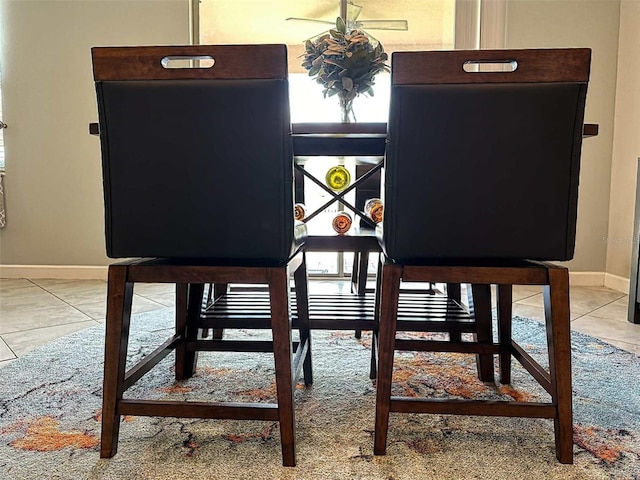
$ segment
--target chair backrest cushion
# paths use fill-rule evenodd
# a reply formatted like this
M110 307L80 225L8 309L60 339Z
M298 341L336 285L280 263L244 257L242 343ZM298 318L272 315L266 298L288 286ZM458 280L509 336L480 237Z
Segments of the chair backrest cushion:
M107 254L111 257L170 257L284 260L291 254L293 241L293 161L291 144L285 45L250 45L242 46L156 47L93 49L103 162ZM160 65L163 57L192 55L209 56L216 61L212 68L166 69ZM145 64L134 74L127 73L136 60ZM245 62L258 65L244 67Z
M394 53L392 57L392 93L384 176L385 216L380 235L385 253L392 259L408 262L437 258L523 258L547 260L568 260L574 255L579 170L583 122L590 54L588 49L563 49L559 50L422 52ZM469 72L463 70L464 61L476 59L483 62L492 60L518 62L514 72Z

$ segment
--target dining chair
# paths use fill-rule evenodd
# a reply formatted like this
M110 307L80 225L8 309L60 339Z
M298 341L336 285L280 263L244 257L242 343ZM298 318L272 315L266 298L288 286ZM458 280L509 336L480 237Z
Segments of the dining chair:
M377 232L385 258L382 267L374 454L386 454L390 413L421 413L551 418L554 424L556 457L562 463L573 462L571 354L568 268L547 262L570 260L574 254L582 131L591 53L589 49L540 49L532 50L508 50L397 52L392 55L391 101L383 189L385 217ZM511 383L511 359L516 358L549 395L549 400L521 402L452 398L405 398L392 393L394 350L477 353L484 375L493 375L493 358L497 355L501 384ZM548 344L548 370L512 338L512 285L542 285ZM473 303L466 313L443 302L420 317L404 313L400 283L424 281L467 284ZM451 333L445 340L401 337L402 330ZM497 342L492 335L490 285L497 285Z
M305 385L312 382L305 258L301 248L307 235L304 225L293 222L293 162L288 100L287 53L285 45L98 47L91 49L97 97L104 186L106 251L109 257L130 259L109 265L102 420L101 458L113 457L117 450L121 416L129 415L279 421L283 466L296 465L295 438L294 387L303 368ZM175 378L183 381L196 373L198 351L273 352L277 398L275 403L245 403L206 401L185 401L123 398L123 393L171 352L175 350ZM222 340L203 334L203 285L233 283L266 284L271 341ZM126 368L134 283L176 283L176 310L175 333L133 367ZM290 304L289 272L293 272L296 288L295 319ZM299 341L292 342L292 320L299 325Z

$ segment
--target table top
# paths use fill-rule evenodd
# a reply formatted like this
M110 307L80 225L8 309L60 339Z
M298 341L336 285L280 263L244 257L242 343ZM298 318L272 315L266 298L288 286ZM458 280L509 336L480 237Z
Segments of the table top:
M387 124L383 122L375 123L371 122L337 123L319 122L314 123L296 123L292 124L292 134L297 135L358 135L375 136L379 135L386 136ZM583 126L583 134L585 137L598 135L599 128L598 124L585 123Z
M386 148L386 139L387 123L379 123L355 122L357 123L293 123L292 128L292 134L294 155L299 156L383 156ZM583 137L598 136L599 124L583 124Z
M324 137L334 138L346 135L350 138L366 137L369 138L382 138L386 137L386 123L354 122L356 123L296 123L292 124L292 135L299 138L312 136L317 138ZM597 136L599 132L599 125L587 123L583 125L583 137ZM89 133L93 135L99 135L99 125L96 121L89 123Z

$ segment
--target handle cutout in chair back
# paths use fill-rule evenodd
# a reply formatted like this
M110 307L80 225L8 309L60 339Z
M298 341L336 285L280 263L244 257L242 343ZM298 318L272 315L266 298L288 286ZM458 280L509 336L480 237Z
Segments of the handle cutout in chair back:
M464 50L446 51L421 51L393 52L391 56L391 77L392 85L425 85L495 83L506 82L519 83L560 82L581 83L586 84L589 78L591 50L587 48L576 48L552 49L543 49Z
M194 56L182 55L177 55L173 56L166 56L161 59L162 68L169 69L199 68L202 69L211 68L215 65L215 60L212 56L206 55L198 55Z
M470 73L476 73L481 72L486 73L497 72L495 73L514 72L518 69L518 62L515 60L468 60L463 63L462 67L465 72Z
M257 80L272 79L287 80L287 47L283 44L249 44L247 45L199 45L153 46L97 47L91 48L94 78L95 82L112 81L145 80L187 80L250 79Z

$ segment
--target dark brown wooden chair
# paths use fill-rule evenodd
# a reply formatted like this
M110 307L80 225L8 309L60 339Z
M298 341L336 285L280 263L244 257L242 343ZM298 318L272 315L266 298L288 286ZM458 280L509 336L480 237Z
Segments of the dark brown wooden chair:
M284 466L296 465L293 390L302 368L306 385L312 382L306 270L302 249L307 229L293 220L293 161L288 100L286 47L282 45L229 46L116 47L91 49L97 94L104 183L107 255L112 258L143 257L109 266L103 404L101 458L116 454L121 415L133 415L279 421ZM198 351L274 352L277 403L239 403L125 399L122 394L168 354L175 350L175 379L182 380L194 375ZM210 283L218 285L233 283L266 284L269 321L264 327L272 330L272 341L225 341L203 335L203 285ZM176 333L136 365L126 371L126 364L133 286L143 281L177 284ZM297 287L295 309L290 308L290 271ZM300 341L292 342L292 309L300 332ZM247 325L234 323L239 329Z
M590 65L590 49L552 49L544 50L465 51L393 53L392 59L392 87L384 188L385 218L378 232L385 259L382 271L374 454L385 454L390 413L425 413L549 418L554 420L556 455L561 463L573 462L571 372L568 269L545 261L571 259L574 251L579 171L585 101ZM498 355L501 383L511 382L510 359L515 357L550 395L550 401L533 402L408 398L391 396L394 350L415 350L479 354L481 377L493 376L493 356ZM542 368L511 336L512 285L542 285L548 343L549 369ZM406 318L399 286L401 281L468 283L475 303L467 316L453 316L442 308L435 308L421 318ZM449 340L431 341L395 338L398 330L449 331ZM498 342L493 341L489 287L497 284ZM475 333L473 341L461 341L464 332Z

